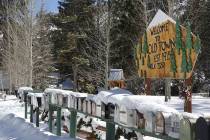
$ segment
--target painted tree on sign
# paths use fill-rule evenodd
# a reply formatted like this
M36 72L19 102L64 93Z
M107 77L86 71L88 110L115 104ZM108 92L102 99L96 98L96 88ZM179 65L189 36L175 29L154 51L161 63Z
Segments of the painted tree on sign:
M187 26L187 31L186 44L186 48L189 49L189 56L191 54L192 44L192 38L191 31L190 24L188 21Z
M181 72L185 73L184 74L184 78L186 78L186 72L188 72L187 63L187 57L186 48L182 48L182 59L181 68Z
M176 21L176 42L175 40L177 51L178 49L178 54L180 54L180 51L182 47L181 33L181 31L180 24L178 18Z
M171 71L171 73L172 71L175 78L175 73L177 72L176 59L175 58L174 49L172 48L170 55Z
M148 50L148 46L147 37L147 33L145 33L144 38L144 43L142 52L145 54L149 51ZM145 55L145 56L146 56L147 55Z
M151 68L151 64L150 57L148 54L147 59L147 67L150 68Z
M198 55L201 51L201 42L199 36L197 36L196 39L194 46L195 51Z
M192 62L191 55L188 55L188 62L187 69L189 73L191 71L193 67Z

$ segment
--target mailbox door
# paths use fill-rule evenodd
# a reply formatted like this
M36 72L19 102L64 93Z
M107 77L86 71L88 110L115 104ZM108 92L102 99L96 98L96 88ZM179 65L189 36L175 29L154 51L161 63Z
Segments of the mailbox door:
M101 117L101 105L97 104L96 105L96 116Z
M136 124L138 129L145 129L145 122L144 115L141 113L137 111L137 115L136 118L137 116L136 121L137 119L136 123L138 124Z
M64 95L63 100L63 107L68 107L68 97L65 97Z
M37 97L38 108L39 107L41 107L42 103L41 97Z
M180 122L180 140L193 140L192 137L191 124L189 120L187 119L182 119Z
M196 134L196 140L209 140L208 133L208 126L206 120L202 117L201 117L197 119L196 124L195 130Z
M126 108L122 106L121 108L120 106L120 113L119 117L120 119L120 123L125 124L123 125L127 125L128 121L127 123L128 119L128 113Z
M92 101L88 100L88 114L91 114L91 102Z
M86 101L84 100L82 104L82 112L86 113Z
M92 107L92 115L96 116L96 104L93 102L91 103Z
M155 131L156 133L160 133L163 134L165 129L165 120L163 115L162 112L158 112L157 114L156 112L155 123Z

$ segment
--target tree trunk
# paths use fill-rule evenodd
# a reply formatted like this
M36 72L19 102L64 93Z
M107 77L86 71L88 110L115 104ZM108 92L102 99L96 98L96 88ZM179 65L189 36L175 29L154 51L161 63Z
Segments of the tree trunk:
M77 78L78 70L78 66L76 66L72 68L73 70L73 81L74 79L73 86L73 90L76 91L78 90L77 87L78 89L77 84Z

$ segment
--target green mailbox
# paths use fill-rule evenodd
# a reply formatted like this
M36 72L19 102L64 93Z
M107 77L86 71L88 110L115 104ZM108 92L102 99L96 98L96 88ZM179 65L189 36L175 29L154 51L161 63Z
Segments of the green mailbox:
M195 124L196 120L195 119L191 119L183 118L180 122L180 140L195 140Z

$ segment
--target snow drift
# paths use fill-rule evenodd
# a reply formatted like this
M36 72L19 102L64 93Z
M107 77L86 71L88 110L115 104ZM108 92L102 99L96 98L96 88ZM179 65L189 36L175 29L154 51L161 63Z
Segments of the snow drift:
M0 136L0 140L6 140L10 139L21 140L74 140L76 139L71 139L68 137L62 137L56 136L48 132L43 132L39 130L39 128L34 127L34 125L30 123L25 122L25 119L17 117L13 114L8 114L0 119L0 129L1 127Z

